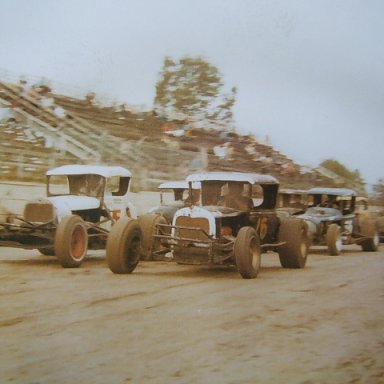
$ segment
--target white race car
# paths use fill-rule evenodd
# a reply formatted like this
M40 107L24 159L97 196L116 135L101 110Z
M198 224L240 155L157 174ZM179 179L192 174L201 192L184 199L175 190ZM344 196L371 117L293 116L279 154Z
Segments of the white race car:
M135 208L128 198L131 176L130 171L122 167L113 166L67 165L50 170L46 173L47 177L47 196L27 203L22 216L10 215L0 224L0 246L15 247L27 249L37 249L43 254L56 256L63 267L79 267L89 249L101 249L105 248L111 226L120 219L136 221L137 213Z

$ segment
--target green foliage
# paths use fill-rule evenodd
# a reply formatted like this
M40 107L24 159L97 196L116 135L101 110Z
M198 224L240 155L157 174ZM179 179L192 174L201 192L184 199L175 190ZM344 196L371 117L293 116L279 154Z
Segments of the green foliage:
M382 178L380 178L377 182L377 183L373 185L373 188L374 192L383 194L384 196L384 179Z
M235 102L235 96L237 91L234 86L228 96L221 93L223 85L220 73L217 67L200 58L183 57L177 62L167 56L164 61L160 77L156 85L156 94L154 102L155 108L165 114L181 113L198 120L210 120L230 122L233 117L232 108Z
M350 171L348 168L338 161L334 159L329 159L324 161L319 165L333 172L339 176L349 181L352 181L361 183L362 179L359 171L358 170Z
M373 185L373 191L377 199L378 204L384 206L384 179L382 178L380 178L377 182L377 183Z

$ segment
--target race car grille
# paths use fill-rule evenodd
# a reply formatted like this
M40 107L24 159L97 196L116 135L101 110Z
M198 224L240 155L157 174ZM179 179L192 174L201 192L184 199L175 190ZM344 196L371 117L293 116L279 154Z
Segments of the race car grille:
M186 238L196 240L207 240L207 235L203 231L209 234L209 221L205 218L193 218L186 216L181 216L176 218L176 236L183 238ZM183 227L189 227L192 229L186 228ZM202 230L195 229L197 228Z
M27 203L24 210L24 216L25 220L32 222L39 222L43 223L51 221L54 219L54 208L52 204L44 202L45 203L39 203L33 202L35 203Z

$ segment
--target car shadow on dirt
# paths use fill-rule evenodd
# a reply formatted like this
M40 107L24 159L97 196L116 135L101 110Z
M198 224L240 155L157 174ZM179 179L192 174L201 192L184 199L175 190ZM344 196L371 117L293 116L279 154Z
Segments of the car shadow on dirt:
M53 266L55 265L61 269L63 269L58 260L55 256L42 256L38 254L36 257L32 256L28 259L24 258L18 259L14 258L10 259L0 259L0 264L4 264L26 266ZM105 257L101 257L96 255L92 255L85 258L83 265L79 268L81 269L84 267L88 267L92 265L102 265L107 267Z
M319 255L328 256L332 258L336 258L341 256L350 254L358 252L362 252L361 248L357 246L349 246L342 249L339 255L333 256L329 255L328 251L326 247L315 247L310 249L309 251L308 258L312 255Z
M174 277L180 276L181 277L207 277L209 276L218 278L223 277L236 276L238 273L234 267L224 266L213 266L191 265L182 265L172 261L151 261L147 262L138 263L140 267L133 272L134 275L146 275L157 276L155 275Z
M172 261L163 262L163 261L148 261L146 262L141 262L138 267L133 273L133 275L152 276L157 276L175 278L179 277L186 278L204 278L221 279L242 279L235 266L201 265L188 265L178 264ZM273 271L285 270L279 265L273 266L269 265L261 267L259 275Z

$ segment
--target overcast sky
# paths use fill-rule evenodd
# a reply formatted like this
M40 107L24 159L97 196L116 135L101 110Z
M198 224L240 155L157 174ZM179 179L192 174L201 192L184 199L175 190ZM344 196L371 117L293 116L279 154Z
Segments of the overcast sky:
M236 125L241 133L253 132L260 140L268 135L273 145L296 162L313 166L328 158L334 158L353 170L358 168L368 183L375 183L384 173L384 1L376 0L97 0L0 0L1 21L0 26L0 76L7 71L14 76L23 75L41 77L86 90L92 90L130 104L152 106L156 83L165 55L177 60L183 56L202 57L219 68L227 91L234 85L239 89L234 109Z

